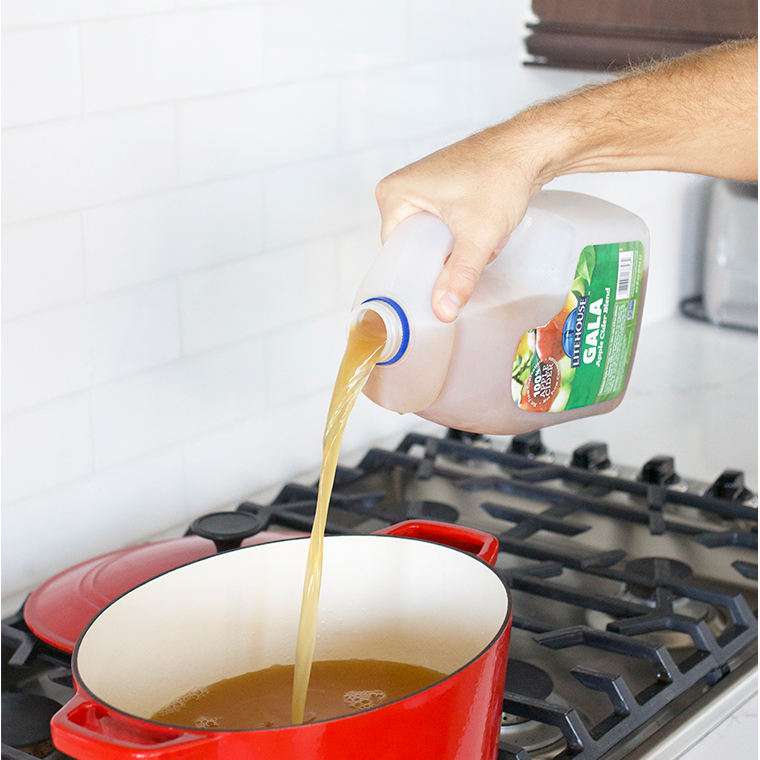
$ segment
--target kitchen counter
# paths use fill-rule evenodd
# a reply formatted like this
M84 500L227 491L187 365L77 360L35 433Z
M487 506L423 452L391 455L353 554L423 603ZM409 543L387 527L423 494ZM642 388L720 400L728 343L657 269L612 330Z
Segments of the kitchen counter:
M581 443L592 440L607 441L612 462L638 467L659 453L674 456L677 473L685 477L712 482L726 469L744 470L746 486L757 492L758 478L758 340L757 334L710 325L678 316L642 329L627 395L621 405L609 414L582 419L546 429L543 434L547 446L555 451L569 453Z

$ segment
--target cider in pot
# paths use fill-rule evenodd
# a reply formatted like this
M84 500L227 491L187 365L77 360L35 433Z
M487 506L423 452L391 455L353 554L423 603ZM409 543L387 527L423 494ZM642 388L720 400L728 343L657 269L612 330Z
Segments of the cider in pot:
M269 668L226 679L183 695L155 713L152 718L160 722L192 728L231 729L254 729L286 726L291 723L291 709L294 669L293 665L276 665ZM443 678L444 674L425 668L402 663L372 660L340 660L336 661L318 661L313 664L306 701L305 722L327 720L381 706L425 688Z

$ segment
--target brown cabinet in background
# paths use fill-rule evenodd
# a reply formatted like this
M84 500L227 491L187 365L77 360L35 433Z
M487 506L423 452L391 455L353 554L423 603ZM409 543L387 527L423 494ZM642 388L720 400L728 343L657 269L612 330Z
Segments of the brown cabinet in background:
M725 41L757 36L758 9L756 0L533 0L532 9L538 20L528 24L530 33L526 40L526 48L530 58L526 63L561 68L615 70L633 64L675 56Z

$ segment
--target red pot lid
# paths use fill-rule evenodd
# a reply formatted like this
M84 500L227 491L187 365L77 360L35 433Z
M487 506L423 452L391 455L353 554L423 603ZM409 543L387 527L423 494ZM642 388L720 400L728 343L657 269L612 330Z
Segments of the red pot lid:
M228 512L207 515L193 523L193 531L208 536L194 535L154 542L115 551L78 564L52 577L33 592L24 604L24 618L31 631L42 640L59 649L71 653L80 634L97 612L119 596L146 581L170 570L216 553L239 545L247 546L306 535L302 533L271 531L257 532L264 526L259 517L254 517L260 523L255 527L246 513ZM249 537L241 539L247 533Z

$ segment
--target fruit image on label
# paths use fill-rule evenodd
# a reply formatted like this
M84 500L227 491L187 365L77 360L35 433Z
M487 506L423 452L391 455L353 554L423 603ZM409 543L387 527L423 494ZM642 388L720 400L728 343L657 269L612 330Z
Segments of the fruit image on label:
M513 362L512 377L512 396L519 408L536 412L555 412L586 406L615 398L623 388L635 335L640 301L644 259L644 251L641 242L631 242L588 246L581 251L571 291L562 310L549 322L526 333L519 342Z

